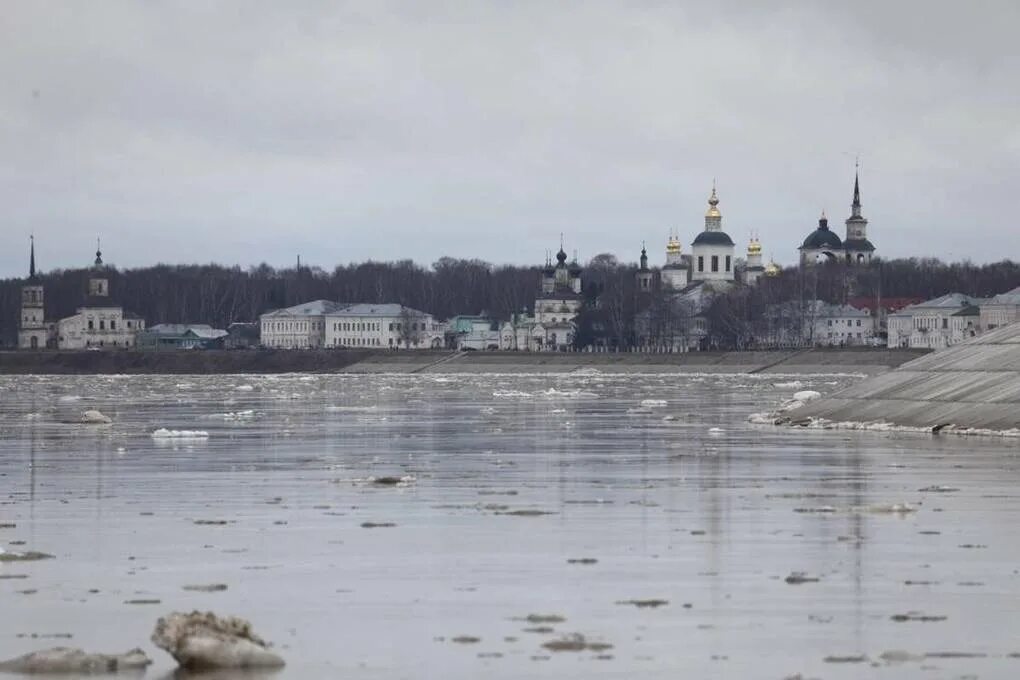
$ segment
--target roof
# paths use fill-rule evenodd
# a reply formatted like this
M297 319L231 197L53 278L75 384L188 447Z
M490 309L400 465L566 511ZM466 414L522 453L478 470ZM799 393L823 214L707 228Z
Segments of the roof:
M423 315L426 313L394 303L371 304L373 303L360 303L356 304L346 305L336 311L330 312L330 316L351 317L398 317L405 312L416 315Z
M349 305L326 300L320 299L286 308L274 310L262 315L263 317L288 316L319 316L335 312Z
M722 231L702 231L692 240L692 245L708 245L735 246L735 244L728 234Z
M980 304L987 301L984 299L975 297L960 293L948 293L948 294L906 307L901 310L899 314L908 315L916 312L935 311L956 311L964 307Z
M823 248L842 249L844 244L840 240L839 236L827 228L819 227L808 235L802 244L801 249L818 249Z
M143 331L147 334L161 336L183 336L190 333L190 334L203 339L216 339L229 334L225 331L220 329L215 329L207 324L179 324L165 323L154 325Z
M894 312L908 306L920 303L924 299L917 297L884 297L879 300L874 297L866 296L849 297L848 303L853 306L859 309L867 308L873 312L879 306L888 312Z
M875 246L867 239L847 239L843 244L844 249L850 251L866 251L870 252L876 250Z
M957 311L952 313L952 316L979 316L980 310L978 306L972 305L968 305Z
M1018 287L1004 293L999 294L986 301L989 304L1020 305L1020 285Z

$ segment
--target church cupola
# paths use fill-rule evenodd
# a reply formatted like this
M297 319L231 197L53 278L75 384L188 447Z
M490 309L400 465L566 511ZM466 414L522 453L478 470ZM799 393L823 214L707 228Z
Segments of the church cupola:
M109 294L109 283L105 271L105 266L103 262L99 239L97 237L97 245L96 256L93 267L93 271L89 279L88 290L88 297L93 299L98 298L108 298Z
M640 262L636 277L637 288L639 293L646 293L651 292L652 288L653 275L651 271L648 267L648 260L646 248L643 241L639 262Z
M756 236L752 236L747 247L747 255L745 268L744 272L745 276L745 283L752 285L764 274L765 268L762 261L762 248L760 240Z

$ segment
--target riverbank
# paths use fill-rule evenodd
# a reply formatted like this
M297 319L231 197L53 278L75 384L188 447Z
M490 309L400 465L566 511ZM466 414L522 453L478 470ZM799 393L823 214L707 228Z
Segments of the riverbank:
M626 373L851 373L876 374L885 372L926 354L926 350L872 348L836 349L819 348L807 350L728 352L695 352L679 354L615 353L454 352L448 351L293 350L140 352L48 351L0 352L0 374L259 374L300 372L315 373L546 373L562 373L588 369Z

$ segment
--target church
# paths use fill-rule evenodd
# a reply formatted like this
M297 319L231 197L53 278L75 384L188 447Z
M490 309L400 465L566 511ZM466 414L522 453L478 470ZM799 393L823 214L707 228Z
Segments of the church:
M868 239L867 234L868 220L862 216L862 207L860 197L859 174L855 174L855 178L851 208L851 214L845 222L845 238L841 239L837 234L829 229L828 220L824 212L820 216L817 228L806 237L799 249L801 267L807 266L818 262L842 262L852 266L865 266L870 264L876 248Z
M576 330L574 320L582 306L581 283L582 267L578 264L576 256L568 263L561 236L560 248L556 255L556 265L547 259L541 273L540 292L534 304L534 314L516 314L500 327L500 348L506 350L550 351L567 351L572 349Z
M19 347L23 349L52 348L66 350L94 349L99 350L127 349L134 347L136 334L145 328L144 319L127 312L110 296L109 273L102 260L102 254L97 244L96 258L89 272L88 286L82 305L77 308L77 313L54 322L45 320L44 288L36 273L33 237L30 252L29 278L22 290L22 307L19 334Z

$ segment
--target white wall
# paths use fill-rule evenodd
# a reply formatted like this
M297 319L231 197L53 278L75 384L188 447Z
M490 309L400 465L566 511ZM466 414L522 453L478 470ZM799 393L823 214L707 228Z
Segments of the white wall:
M714 280L731 281L735 278L733 269L735 264L734 247L721 245L699 245L692 247L692 259L691 280ZM718 272L711 271L712 257L718 256ZM703 262L704 270L699 270L699 260L703 256ZM729 270L726 269L726 257L730 258Z

